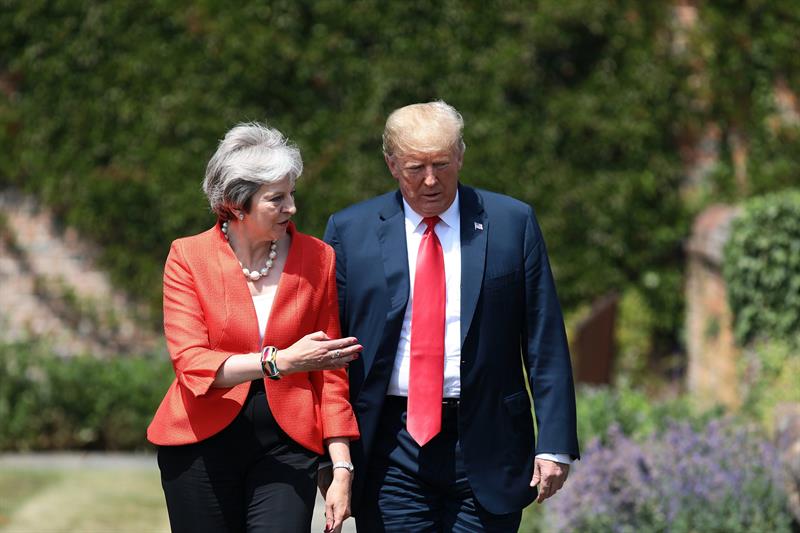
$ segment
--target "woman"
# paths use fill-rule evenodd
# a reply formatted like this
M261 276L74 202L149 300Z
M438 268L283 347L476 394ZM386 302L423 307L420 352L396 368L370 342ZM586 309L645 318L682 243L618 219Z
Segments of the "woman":
M351 475L349 440L359 435L349 400L346 367L362 350L355 338L339 338L334 251L321 241L298 232L290 220L295 213L294 186L303 169L300 154L278 131L253 122L230 129L207 166L203 189L219 222L208 231L173 242L164 271L164 317L166 338L176 377L148 428L148 439L158 446L158 460L172 531L309 531L314 502L319 455L326 449L333 463L333 479L326 493L326 530L338 531L349 513Z

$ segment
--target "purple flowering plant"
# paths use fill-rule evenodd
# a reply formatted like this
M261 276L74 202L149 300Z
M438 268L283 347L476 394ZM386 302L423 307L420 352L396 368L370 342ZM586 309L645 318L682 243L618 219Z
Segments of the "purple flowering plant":
M612 426L603 439L595 438L573 469L565 486L545 507L544 530L582 533L605 532L623 533L632 532L687 532L733 533L749 531L790 532L792 527L782 483L782 473L777 452L757 429L726 418L713 420L699 430L686 423L672 423L665 430L638 441L626 436L617 425Z

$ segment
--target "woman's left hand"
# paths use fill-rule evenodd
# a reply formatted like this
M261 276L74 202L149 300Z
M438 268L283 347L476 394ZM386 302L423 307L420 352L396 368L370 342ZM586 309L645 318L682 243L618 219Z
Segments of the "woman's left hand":
M325 508L326 524L325 533L340 533L343 522L350 517L350 505L352 474L345 469L337 468L333 474L333 480L328 488L325 498Z

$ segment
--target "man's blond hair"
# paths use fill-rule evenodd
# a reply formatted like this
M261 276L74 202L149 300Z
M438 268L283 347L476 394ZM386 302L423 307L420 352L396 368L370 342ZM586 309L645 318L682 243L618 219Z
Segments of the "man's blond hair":
M383 135L383 151L386 156L392 156L412 151L419 152L434 152L456 148L462 155L465 149L463 138L463 119L456 109L443 101L439 100L434 102L414 104L399 108L392 112L387 119Z

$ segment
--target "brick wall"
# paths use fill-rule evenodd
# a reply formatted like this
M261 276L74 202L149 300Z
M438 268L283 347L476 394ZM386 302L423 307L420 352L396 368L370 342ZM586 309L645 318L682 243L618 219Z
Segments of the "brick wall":
M0 343L32 339L48 342L57 355L71 355L84 352L99 355L149 351L163 346L160 336L136 318L141 313L96 265L97 249L79 238L76 230L59 225L50 212L30 197L13 190L2 190L0 194Z

